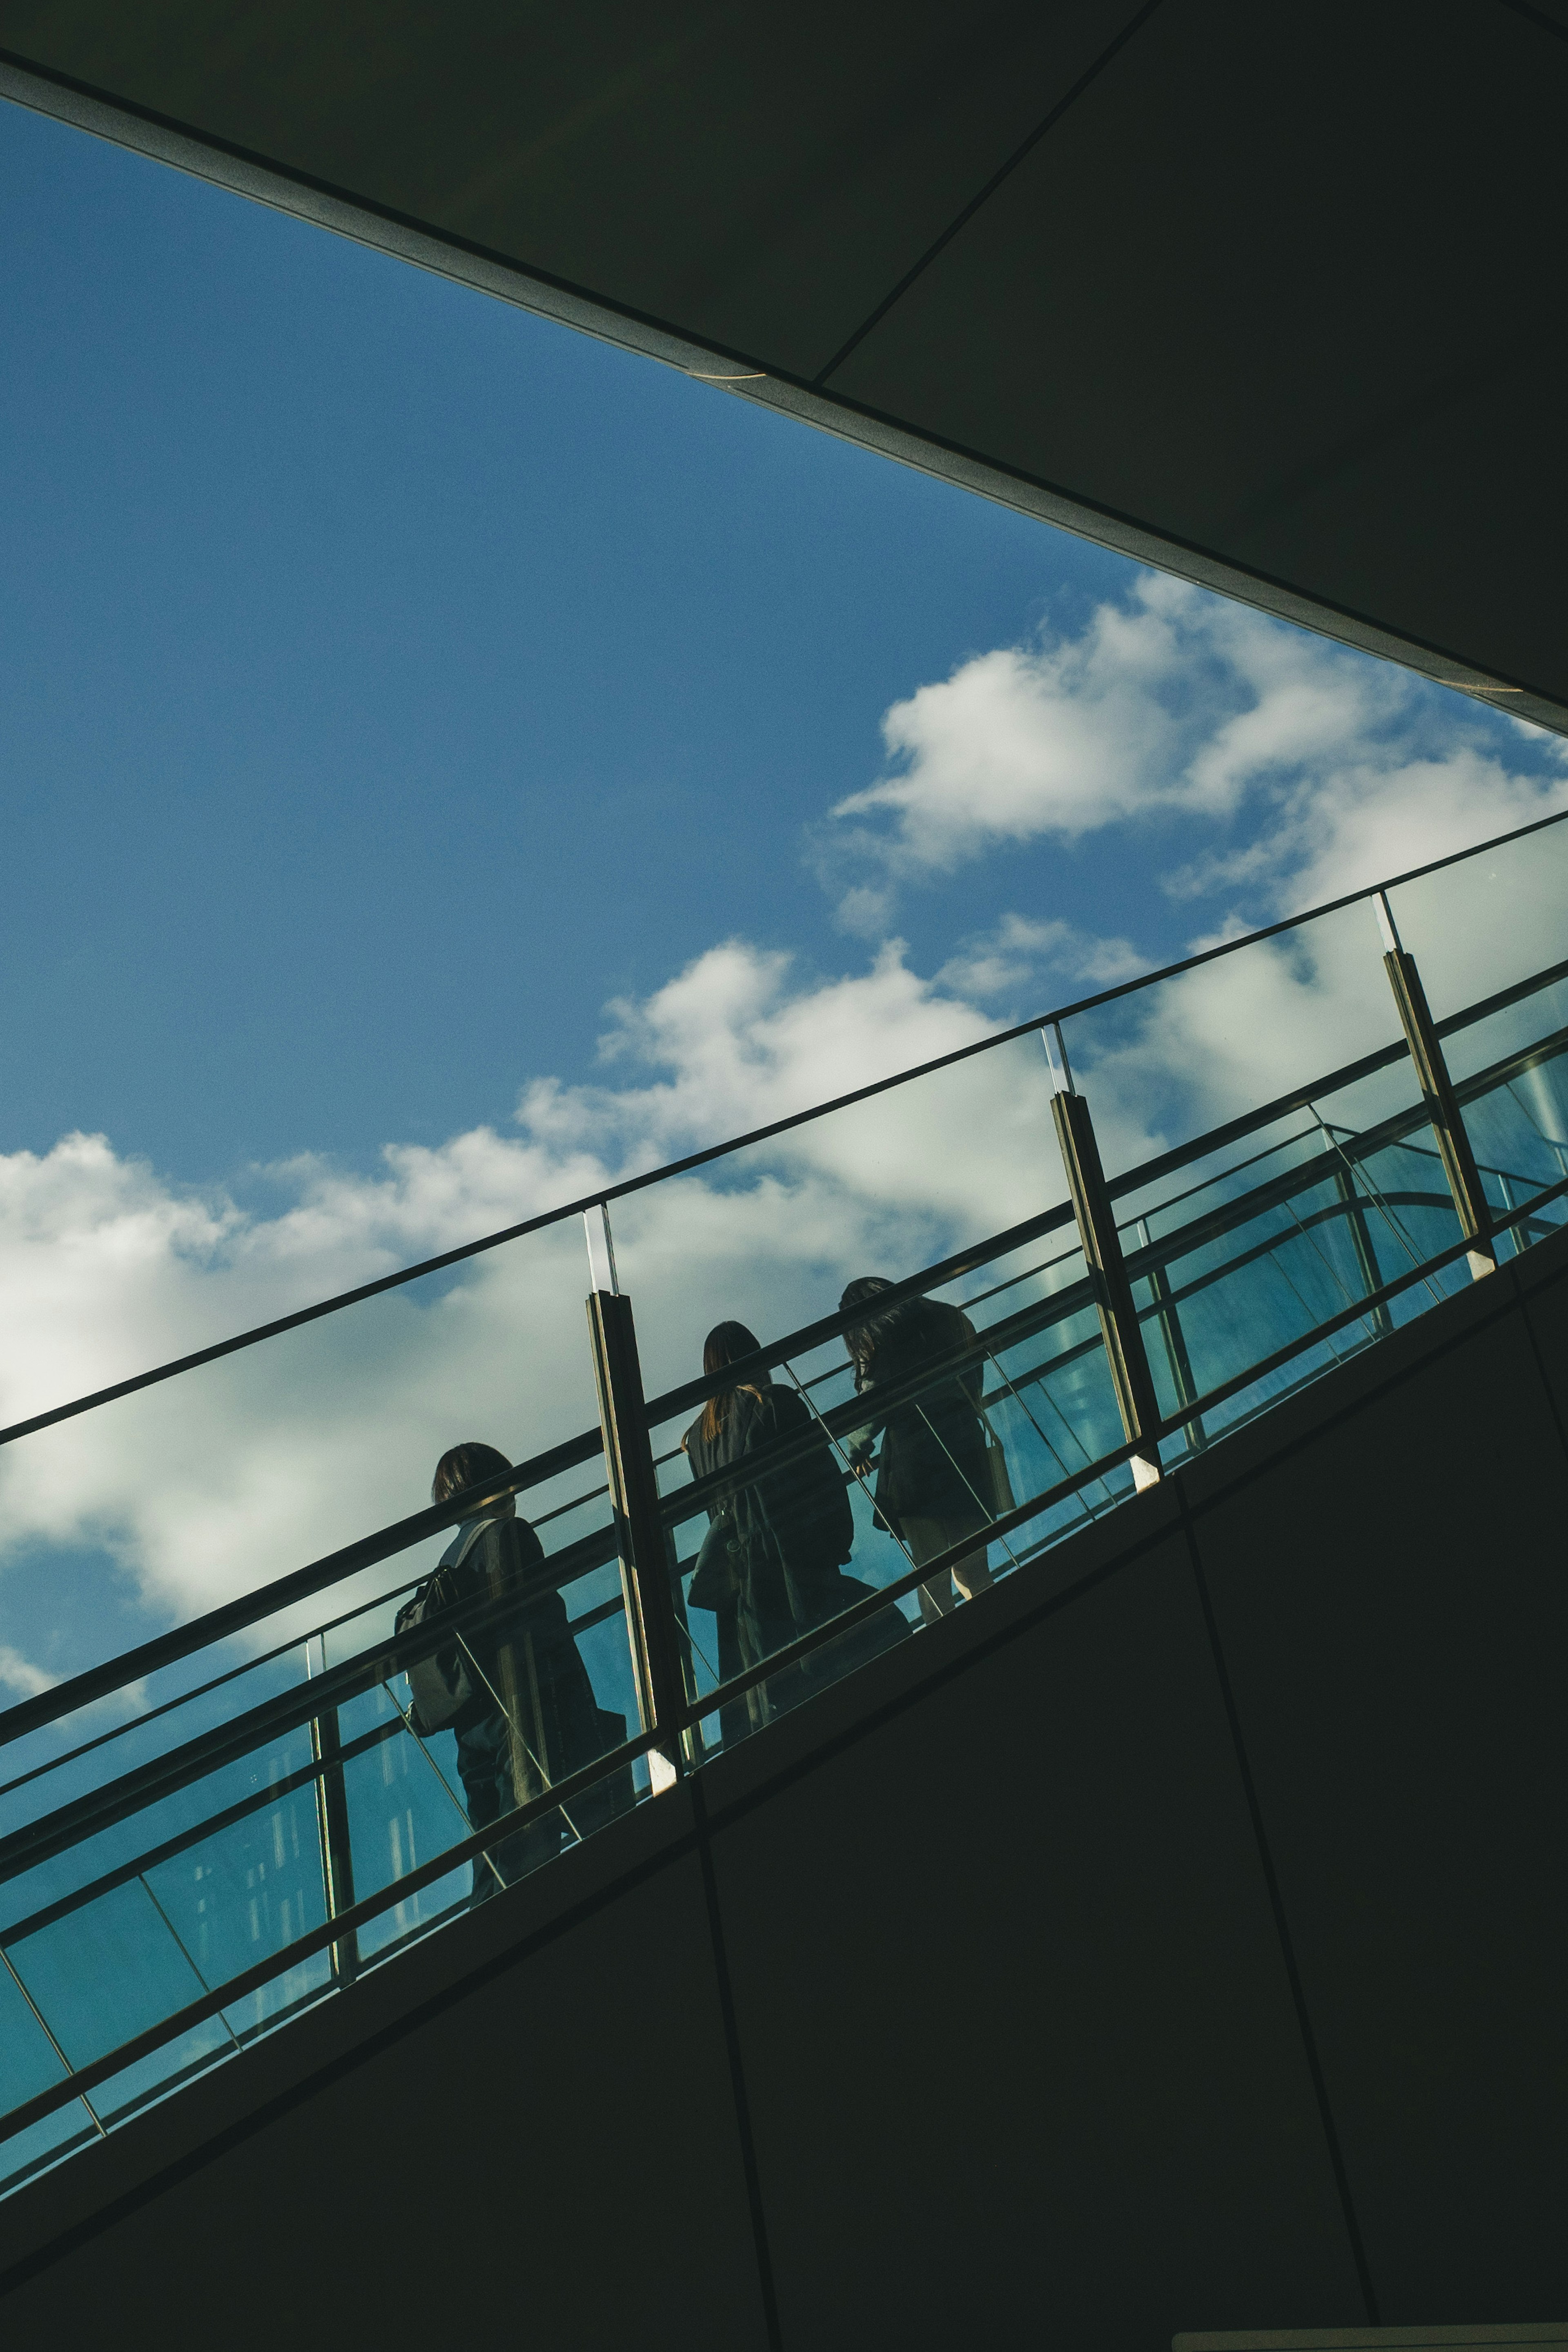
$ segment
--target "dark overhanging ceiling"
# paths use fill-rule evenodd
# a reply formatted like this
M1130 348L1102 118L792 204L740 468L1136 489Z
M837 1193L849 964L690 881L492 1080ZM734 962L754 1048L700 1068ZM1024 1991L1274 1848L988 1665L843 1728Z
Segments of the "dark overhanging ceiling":
M1568 218L1561 152L1568 106L1568 0L1326 0L1290 7L1243 0L908 0L765 12L730 1L440 5L410 0L0 0L0 93L684 368L1186 576L1399 660L1568 732L1568 646L1560 582L1568 521L1568 459L1554 333Z

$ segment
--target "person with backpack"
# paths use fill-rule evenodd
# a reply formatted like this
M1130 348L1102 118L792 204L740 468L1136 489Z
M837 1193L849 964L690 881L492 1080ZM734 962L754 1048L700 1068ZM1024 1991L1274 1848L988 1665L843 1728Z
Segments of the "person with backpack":
M982 1404L983 1359L975 1351L975 1327L959 1307L915 1295L883 1307L878 1301L894 1286L883 1276L854 1278L841 1294L841 1311L862 1310L844 1334L858 1391L873 1404L872 1417L850 1442L851 1465L863 1476L878 1433L882 1434L874 1498L878 1517L904 1547L916 1567L988 1527L998 1491L999 1448L993 1448ZM918 1587L923 1619L929 1623L954 1608L953 1582L966 1601L993 1583L983 1540L945 1573ZM932 1376L916 1392L882 1411L876 1396L925 1374ZM956 1357L953 1370L943 1379L939 1367Z
M625 1738L624 1718L600 1711L559 1590L538 1582L546 1557L533 1528L517 1513L507 1459L497 1448L469 1441L443 1454L432 1484L433 1503L495 1480L496 1493L473 1504L434 1573L397 1615L397 1632L451 1616L455 1638L451 1646L411 1665L412 1727L423 1738L449 1727L456 1736L458 1767L470 1825L477 1831L534 1799ZM560 1851L562 1817L552 1811L529 1823L475 1861L472 1902L479 1903ZM609 1784L580 1794L570 1807L571 1825L582 1835L619 1805Z
M712 1612L717 1622L717 1674L726 1681L868 1596L873 1589L841 1573L852 1552L855 1528L843 1470L829 1437L802 1395L762 1372L714 1393L682 1441L695 1478L725 1475L707 1506L709 1521L688 1596L688 1607ZM906 1629L901 1614L891 1606L791 1667L754 1685L720 1713L727 1747L807 1695L813 1683L839 1675L902 1637ZM761 1344L745 1325L727 1320L716 1326L704 1343L703 1370L710 1378L758 1351ZM789 1457L770 1467L769 1457L788 1446Z

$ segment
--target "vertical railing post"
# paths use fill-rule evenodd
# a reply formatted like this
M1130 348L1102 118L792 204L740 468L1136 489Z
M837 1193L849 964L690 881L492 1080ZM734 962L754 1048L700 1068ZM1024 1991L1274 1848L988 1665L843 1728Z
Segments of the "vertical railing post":
M1472 1278L1479 1278L1496 1269L1495 1247L1488 1234L1490 1213L1472 1150L1415 960L1403 948L1385 891L1375 892L1375 907L1385 946L1384 961L1464 1240Z
M609 1487L614 1517L642 1729L662 1735L648 1759L654 1793L671 1786L681 1775L684 1753L680 1727L685 1702L665 1533L663 1526L631 1302L614 1287L598 1287L601 1268L590 1223L590 1257L596 1286L586 1301ZM612 1286L616 1277L604 1220L602 1270Z
M1333 1180L1336 1196L1344 1209L1352 1246L1364 1292L1370 1297L1380 1286L1381 1277L1361 1197L1350 1175L1337 1168ZM1377 1337L1388 1337L1394 1328L1386 1305L1373 1308L1371 1319Z
M1190 1406L1197 1393L1175 1296L1165 1265L1151 1259L1147 1274L1167 1363L1178 1405ZM1202 1450L1207 1444L1207 1434L1201 1415L1194 1414L1183 1424L1194 1451ZM1137 1220L1140 1242L1145 1249L1149 1249L1151 1239L1146 1217Z
M341 1757L339 1711L334 1706L310 1720L311 1754L317 1766L316 1787L319 1833L327 1916L330 1920L353 1906L355 1898L351 1843ZM340 1986L352 1982L358 1972L357 1936L352 1932L329 1948L333 1982ZM309 1636L307 1644L307 1672L310 1672L313 1647L322 1637ZM325 1671L324 1642L321 1653L321 1672Z
M1107 1360L1125 1436L1136 1445L1130 1461L1135 1485L1140 1490L1158 1483L1161 1477L1156 1434L1161 1416L1088 1107L1074 1090L1061 1027L1054 1023L1042 1034L1051 1071L1053 1118L1082 1252L1094 1293Z

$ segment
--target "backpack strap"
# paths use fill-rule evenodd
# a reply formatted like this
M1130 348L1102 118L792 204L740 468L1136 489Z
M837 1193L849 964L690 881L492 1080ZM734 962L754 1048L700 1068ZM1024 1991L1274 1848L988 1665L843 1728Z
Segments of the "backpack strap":
M497 1515L465 1523L456 1538L441 1558L435 1571L437 1576L449 1570L455 1570L462 1565L481 1537L492 1527L500 1524L499 1518Z

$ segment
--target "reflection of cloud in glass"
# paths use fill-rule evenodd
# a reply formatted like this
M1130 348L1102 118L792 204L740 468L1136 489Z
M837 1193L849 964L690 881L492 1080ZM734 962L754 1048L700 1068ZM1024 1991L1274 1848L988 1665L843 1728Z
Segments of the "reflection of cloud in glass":
M539 1079L524 1093L511 1134L479 1128L436 1148L389 1147L375 1174L345 1173L307 1158L274 1171L287 1205L270 1217L167 1182L97 1136L0 1158L0 1278L9 1305L0 1416L6 1423L677 1156L967 1045L1001 1024L1120 982L1141 963L1133 942L1092 937L1048 911L1006 914L926 979L892 940L857 974L802 982L788 956L734 939L716 945L644 1000L614 1003L596 1085ZM887 714L901 772L843 804L871 864L857 919L881 921L896 883L1009 840L1159 815L1180 855L1173 887L1228 894L1223 931L1352 888L1546 813L1568 790L1543 740L1416 681L1194 591L1151 579L1126 608L1103 607L1075 641L984 655ZM209 1607L421 1506L439 1452L476 1436L522 1457L593 1422L582 1303L588 1273L576 1220L0 1452L1 1573L47 1574L37 1547L99 1551L124 1568L157 1622ZM726 1317L776 1333L830 1310L850 1275L908 1272L1062 1197L1039 1045L1030 1037L626 1201L614 1213L622 1282L633 1297L649 1391L695 1373L704 1330ZM1071 1045L1113 1170L1388 1040L1393 1016L1371 916L1355 908L1078 1021ZM1401 912L1438 1012L1563 955L1559 834L1492 858L1474 867L1406 892ZM41 1665L0 1649L0 1683L14 1696L40 1685ZM1513 743L1535 772L1503 764Z

